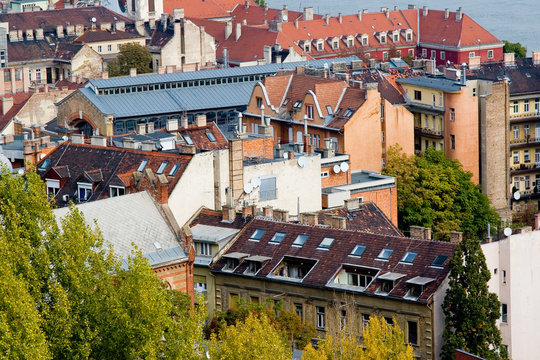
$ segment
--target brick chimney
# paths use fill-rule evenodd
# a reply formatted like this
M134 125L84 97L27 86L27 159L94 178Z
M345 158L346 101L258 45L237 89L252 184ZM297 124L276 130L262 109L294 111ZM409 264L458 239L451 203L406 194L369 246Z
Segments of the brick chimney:
M450 242L456 244L461 242L462 240L462 232L456 231L451 231L450 234Z
M287 210L275 209L273 211L273 215L274 219L285 222L288 222L289 218L289 213Z
M360 206L360 198L352 198L344 200L344 203L347 210L355 210L359 208Z
M202 114L201 115L197 115L195 119L197 127L204 127L208 124L207 123L206 115Z
M222 208L222 221L231 222L232 222L235 220L236 212L234 206L227 205L223 205Z
M5 114L13 107L14 101L13 97L5 97L5 95L2 99L2 111L3 115L7 115Z
M241 30L242 24L240 23L236 23L235 42L236 41L238 41L241 36Z
M227 40L230 36L232 33L232 28L233 26L232 21L227 21L225 24L225 40Z
M268 205L268 206L263 207L263 216L266 217L272 218L273 216L273 207Z
M251 216L255 216L256 214L256 205L244 205L242 209L242 213L243 217Z
M456 21L461 21L462 19L462 9L460 6L456 11Z
M412 225L411 227L410 225L410 236L411 238L422 239L424 238L424 227L420 226L416 226Z
M301 213L301 223L305 225L310 225L314 226L318 225L318 215L315 213Z

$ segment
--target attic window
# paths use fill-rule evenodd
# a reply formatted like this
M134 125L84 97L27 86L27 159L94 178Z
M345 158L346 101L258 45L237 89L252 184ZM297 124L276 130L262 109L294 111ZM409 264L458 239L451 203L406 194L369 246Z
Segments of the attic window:
M330 247L334 240L334 238L326 237L322 240L322 241L318 247L318 249L328 250Z
M393 249L384 248L380 253L376 259L379 260L385 260L387 261L393 252Z
M362 255L366 248L366 246L362 245L356 245L352 252L348 255L351 256L355 256L359 257Z
M381 34L380 37L380 43L382 44L386 44L386 34Z
M435 259L431 265L433 267L441 268L445 265L444 264L448 258L448 256L444 255L438 255Z
M142 172L145 168L148 162L147 158L146 160L145 158L141 163L137 169L138 172Z
M350 117L354 112L355 111L351 108L346 108L348 109L344 112L343 116L347 118L351 118Z
M183 135L183 137L185 141L188 145L192 145L194 144L192 140L189 135Z
M411 264L412 264L414 260L417 255L417 253L415 252L407 252L401 261L402 263Z
M266 230L256 229L249 239L249 240L254 241L259 241L264 234Z
M411 298L418 299L421 295L423 292L426 285L436 280L432 278L416 276L416 277L410 279L405 282L409 285L409 290L407 294L406 293L406 297Z
M333 114L332 107L330 105L326 105L326 110L327 108L328 115L332 115Z
M211 142L216 142L216 139L213 133L207 132L206 135Z
M157 175L158 173L158 175L163 173L165 169L168 164L168 161L163 161L159 167L156 173Z
M302 247L306 241L308 239L309 235L303 234L299 234L293 243L293 246Z
M175 164L172 168L168 175L169 176L174 176L178 170L180 166L179 164Z
M333 284L338 285L345 285L357 287L364 289L371 283L373 279L377 274L379 270L372 268L356 266L348 265L343 265L342 269L338 273L333 280Z
M300 101L296 101L293 106L293 108L298 109L300 109L302 105L302 101L298 100Z
M299 280L303 279L316 263L316 261L311 259L306 259L290 257L285 257L281 262L275 269L271 274L275 276L286 277L286 278Z
M40 165L38 168L38 170L42 171L48 169L46 168L50 165L51 161L50 159L45 159Z
M290 100L290 98L286 98L283 102L283 104L284 106L288 104Z
M286 233L280 232L276 232L272 238L269 242L269 243L276 244L280 244L282 240L283 240L286 235Z

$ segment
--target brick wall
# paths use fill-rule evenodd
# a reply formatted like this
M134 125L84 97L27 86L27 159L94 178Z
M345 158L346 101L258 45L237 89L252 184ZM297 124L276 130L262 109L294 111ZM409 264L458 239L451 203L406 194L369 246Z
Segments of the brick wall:
M273 159L273 141L272 137L265 137L263 138L259 138L244 140L242 143L243 149L243 153L244 157L248 156L261 156L268 159Z
M370 201L376 204L379 208L391 221L394 226L398 226L397 199L397 188L395 187L383 189L361 192L351 194L351 197L362 197L364 202Z
M334 173L332 165L327 167L321 167L321 173L326 172L328 172L328 177L321 177L321 186L322 188L327 187L347 184L349 179L349 173L342 172L338 173Z

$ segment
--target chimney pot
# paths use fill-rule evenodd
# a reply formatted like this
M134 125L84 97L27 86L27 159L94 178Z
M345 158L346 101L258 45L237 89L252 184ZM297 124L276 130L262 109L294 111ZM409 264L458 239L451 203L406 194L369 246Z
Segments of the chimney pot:
M177 131L178 129L178 119L174 118L167 120L166 129L168 131Z
M450 242L456 244L461 242L462 240L462 232L456 231L451 231L450 234Z
M197 115L195 121L196 119L196 123L197 127L204 127L208 124L207 123L206 115L202 114L204 115Z
M242 24L240 23L236 23L236 30L235 37L235 41L238 41L241 36L241 28Z
M350 211L351 210L355 210L359 208L360 206L360 198L349 198L351 199L347 199L344 201L346 209Z
M130 77L134 77L137 76L137 69L135 68L130 68Z
M428 7L429 6L424 6L423 9L423 15L424 17L428 16L428 10L429 12Z
M318 225L318 215L315 213L301 213L301 223L305 225L309 225L316 226Z
M266 217L272 218L273 216L273 207L271 206L267 206L263 207L263 216Z
M459 7L456 12L456 21L461 21L462 17L462 9L463 8Z
M231 222L233 222L234 221L236 216L236 212L233 206L227 205L223 205L222 208L222 221Z

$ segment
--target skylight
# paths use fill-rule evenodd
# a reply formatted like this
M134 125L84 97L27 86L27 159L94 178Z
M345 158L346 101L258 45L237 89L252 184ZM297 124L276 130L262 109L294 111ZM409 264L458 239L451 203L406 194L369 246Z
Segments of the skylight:
M417 253L415 252L407 252L401 261L403 263L412 264L414 260L417 255Z
M297 109L301 108L302 102L303 101L296 101L293 106L293 108Z
M191 138L189 138L191 137L187 135L183 135L183 137L185 141L188 145L192 145L194 144Z
M349 118L353 113L354 112L353 109L349 108L348 107L346 111L345 111L343 115L344 117Z
M325 250L329 249L334 240L334 238L325 237L322 241L318 247L318 249L325 249Z
M282 240L283 240L286 235L286 233L280 232L276 232L272 238L269 243L280 244Z
M356 245L352 252L348 255L352 256L356 256L360 257L362 255L366 248L366 246L362 245Z
M444 255L438 255L433 262L431 266L436 267L440 267L441 269L444 265L444 264L448 258L448 256Z
M294 246L302 247L306 241L309 236L305 234L299 234L293 243L293 247Z
M180 166L179 164L175 164L172 168L168 175L170 176L174 176L178 170Z
M145 158L141 163L137 169L138 172L142 172L145 168L148 162L147 158L146 160Z
M156 173L157 175L158 173L158 175L163 173L168 163L168 161L163 161L159 167Z
M49 165L51 161L50 159L45 159L38 168L38 170L45 170Z
M393 253L393 249L384 248L379 255L378 254L377 260L388 260L392 253Z
M326 106L326 107L328 114L328 115L332 115L333 114L332 107L329 105Z
M216 139L213 133L207 132L206 135L211 142L216 142Z
M264 234L266 230L256 229L249 239L250 240L255 241L259 241Z

